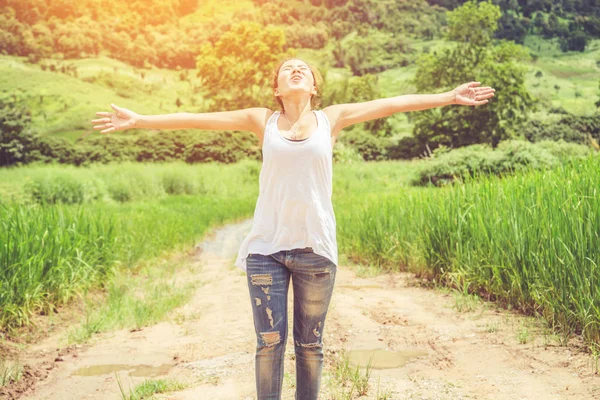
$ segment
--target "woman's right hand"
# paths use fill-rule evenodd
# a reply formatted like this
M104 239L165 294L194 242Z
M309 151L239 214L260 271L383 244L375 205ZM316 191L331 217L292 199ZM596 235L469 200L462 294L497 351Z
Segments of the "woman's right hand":
M113 113L105 112L97 112L96 115L103 118L92 120L94 130L100 130L100 133L107 133L134 128L140 116L136 113L130 110L111 104L111 108L115 109Z

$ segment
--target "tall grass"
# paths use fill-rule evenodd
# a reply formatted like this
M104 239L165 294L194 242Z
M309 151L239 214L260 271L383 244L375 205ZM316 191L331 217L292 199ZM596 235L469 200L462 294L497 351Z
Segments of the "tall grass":
M379 195L359 200L357 195L347 197L342 205L336 206L340 251L352 258L392 269L407 268L433 276L436 280L501 300L523 311L541 313L554 327L566 334L581 333L588 342L598 342L600 338L600 202L600 165L596 156L580 161L575 161L548 171L535 171L501 179L493 177L441 189L404 189L395 194Z
M202 165L198 166L158 165L147 166L139 165L101 166L89 169L35 167L1 171L5 185L21 185L16 197L20 202L0 204L0 318L0 327L5 329L28 324L34 312L48 312L91 286L101 285L114 268L129 268L138 261L160 255L164 251L191 245L212 226L231 220L251 215L257 196L256 163L251 162L232 165ZM73 197L65 195L74 188L83 204L71 204ZM33 183L34 188L45 184L46 189L25 195ZM62 186L55 183L69 181L69 185Z

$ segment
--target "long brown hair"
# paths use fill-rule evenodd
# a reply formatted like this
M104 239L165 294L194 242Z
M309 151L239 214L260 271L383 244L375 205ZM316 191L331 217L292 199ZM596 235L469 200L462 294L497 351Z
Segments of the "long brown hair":
M289 57L282 60L273 71L273 91L278 88L278 77L280 70L284 63L288 61L296 59L305 62L309 68L313 77L314 81L314 85L316 89L317 93L316 95L311 95L311 108L314 109L320 107L322 95L321 88L323 81L323 79L319 71L315 68L309 63L303 60L296 57ZM277 102L280 106L284 112L284 105L279 96L275 96Z

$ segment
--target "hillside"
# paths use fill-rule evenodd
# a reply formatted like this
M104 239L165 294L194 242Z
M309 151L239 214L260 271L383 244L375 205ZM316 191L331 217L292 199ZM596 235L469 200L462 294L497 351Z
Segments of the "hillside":
M202 108L201 87L193 69L177 71L157 68L145 69L133 67L122 62L105 57L64 61L42 60L37 64L28 63L25 57L0 56L0 83L5 94L19 93L27 99L33 115L33 127L40 132L74 139L92 132L90 121L96 111L107 109L112 102L141 113L168 113L181 111L200 112ZM544 110L536 116L544 119L549 108L561 108L575 115L592 115L596 112L593 99L598 97L598 80L600 76L600 40L593 41L585 52L561 53L556 44L538 37L528 37L525 44L531 51L539 53L539 58L527 64L528 72L526 76L527 87L539 100ZM416 66L409 66L390 69L379 73L379 89L384 97L415 93L414 87L408 82L414 75ZM405 116L400 115L393 117L394 135L404 136L410 133L411 125ZM77 70L77 76L42 69L41 65L73 65ZM328 70L327 78L333 80L352 75L347 69L333 68ZM313 51L298 52L313 62L326 57L325 50ZM419 51L428 46L431 52L439 42L435 41L415 41L412 46ZM539 79L535 75L539 70L543 74ZM181 103L180 108L176 106L177 98Z

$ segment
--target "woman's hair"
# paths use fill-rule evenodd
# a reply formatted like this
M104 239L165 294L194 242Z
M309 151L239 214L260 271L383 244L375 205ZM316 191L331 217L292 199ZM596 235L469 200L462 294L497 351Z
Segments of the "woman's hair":
M311 108L315 109L321 106L321 99L322 95L321 90L323 79L319 71L315 68L309 63L296 57L289 57L284 59L278 64L274 70L273 79L273 90L277 89L278 85L278 76L281 68L285 62L296 59L300 60L306 63L310 70L314 80L314 85L318 94L311 96ZM277 102L280 106L284 112L284 105L279 96L275 96Z

